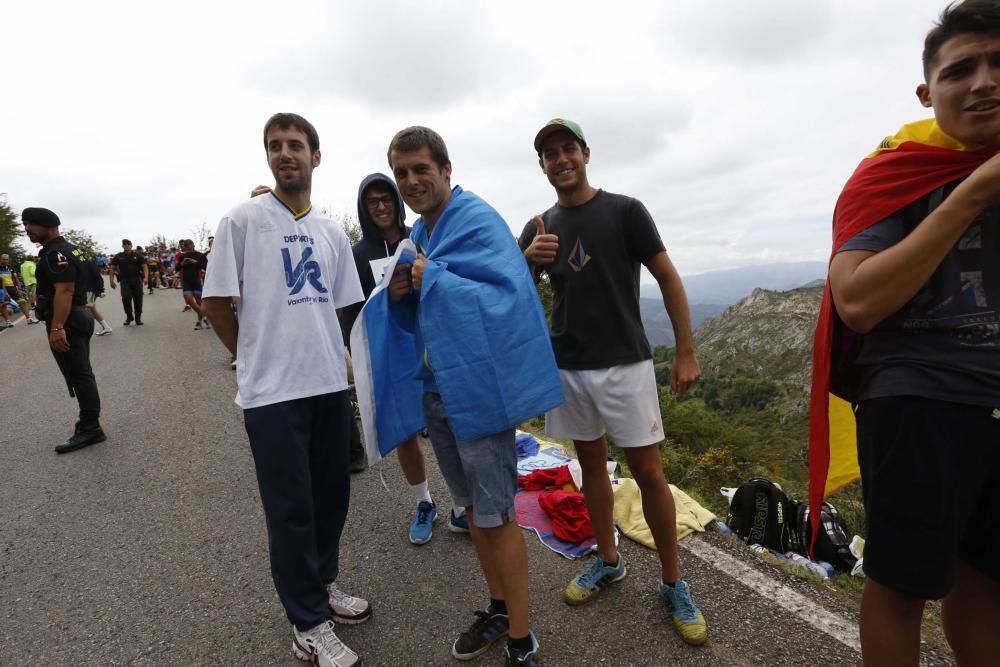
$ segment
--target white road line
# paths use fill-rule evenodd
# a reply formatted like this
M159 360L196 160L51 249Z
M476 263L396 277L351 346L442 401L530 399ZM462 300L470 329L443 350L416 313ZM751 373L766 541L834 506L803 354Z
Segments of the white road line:
M794 613L798 618L860 653L859 629L857 625L831 612L788 587L781 584L717 548L700 539L694 538L679 541L679 546L758 593L763 597Z

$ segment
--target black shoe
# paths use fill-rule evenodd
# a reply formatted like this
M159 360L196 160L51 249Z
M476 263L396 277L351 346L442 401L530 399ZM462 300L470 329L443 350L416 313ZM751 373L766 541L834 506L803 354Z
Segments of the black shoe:
M505 665L508 667L538 667L538 643L533 633L529 632L529 638L531 639L532 647L530 651L524 652L512 646L509 639L505 651Z
M141 326L144 324L141 320L141 319L136 318L135 323L137 326Z
M350 466L350 471L352 474L364 472L367 468L367 463L364 451L362 450L359 456L355 456L354 452L352 451Z
M475 611L476 620L467 631L463 632L453 645L452 655L459 660L470 660L484 653L493 643L507 634L509 627L509 619L507 614L491 614L487 611Z
M133 320L132 318L128 318L124 321L123 326L129 326L131 323L132 325Z
M357 423L352 426L350 448L350 473L362 473L367 467L366 454L360 439Z
M77 430L71 438L65 443L55 447L55 452L61 454L71 452L106 440L106 435L99 426L95 429L85 430Z

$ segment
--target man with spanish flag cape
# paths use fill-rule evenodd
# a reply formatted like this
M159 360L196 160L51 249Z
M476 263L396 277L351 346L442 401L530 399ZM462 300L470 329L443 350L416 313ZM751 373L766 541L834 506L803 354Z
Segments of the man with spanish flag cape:
M810 501L814 532L818 529L822 498L862 476L868 533L864 565L867 577L861 611L861 643L866 664L918 664L921 615L927 599L943 599L943 620L949 642L962 664L988 664L1000 655L1000 538L996 520L1000 507L1000 159L994 156L1000 146L1000 1L968 0L945 10L938 25L927 36L924 53L925 80L916 90L923 107L933 108L935 118L908 124L864 159L846 185L835 207L833 252L815 337L810 436Z

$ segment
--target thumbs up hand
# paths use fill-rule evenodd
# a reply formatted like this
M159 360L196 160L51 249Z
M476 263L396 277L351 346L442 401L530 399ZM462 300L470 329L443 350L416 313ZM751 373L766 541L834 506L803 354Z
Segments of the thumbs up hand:
M536 233L531 243L524 252L525 258L532 267L549 265L554 262L558 251L559 241L556 235L546 233L544 221L541 217L536 215L534 219L536 226Z

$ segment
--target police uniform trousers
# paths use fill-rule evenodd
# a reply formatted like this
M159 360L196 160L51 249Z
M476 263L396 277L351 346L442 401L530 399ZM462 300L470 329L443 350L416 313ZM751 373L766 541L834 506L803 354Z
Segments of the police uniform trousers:
M71 396L75 396L79 404L79 419L76 430L91 430L99 427L100 409L100 400L96 381L89 358L90 350L90 341L94 331L94 318L84 306L73 306L64 324L65 334L70 346L67 352L52 351L58 366L67 383ZM46 321L46 329L50 330L51 324Z
M141 320L142 316L144 290L141 276L133 278L127 278L120 281L121 289L121 295L125 314L127 320Z

